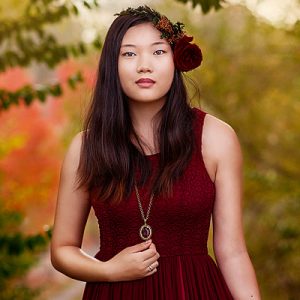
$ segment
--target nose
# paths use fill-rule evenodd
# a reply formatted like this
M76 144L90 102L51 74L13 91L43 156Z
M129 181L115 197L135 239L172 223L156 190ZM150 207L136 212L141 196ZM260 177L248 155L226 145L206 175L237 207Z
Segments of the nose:
M150 65L149 60L144 57L142 57L139 61L137 67L137 72L140 73L148 73L146 72L152 73L153 71L152 67Z
M149 67L145 65L140 65L142 66L138 66L137 71L139 73L148 73L146 72L152 73L152 68Z

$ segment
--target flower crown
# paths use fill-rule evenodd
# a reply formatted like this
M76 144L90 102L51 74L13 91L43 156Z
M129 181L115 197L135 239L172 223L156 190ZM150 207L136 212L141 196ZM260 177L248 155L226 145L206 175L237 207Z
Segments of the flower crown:
M201 50L196 44L189 43L193 40L193 37L187 36L183 30L184 24L179 22L173 23L165 16L145 5L146 6L140 6L136 8L128 8L114 15L121 16L130 15L143 17L151 20L155 28L161 32L161 38L166 40L170 45L173 49L175 67L182 72L186 72L196 68L201 64L203 58Z

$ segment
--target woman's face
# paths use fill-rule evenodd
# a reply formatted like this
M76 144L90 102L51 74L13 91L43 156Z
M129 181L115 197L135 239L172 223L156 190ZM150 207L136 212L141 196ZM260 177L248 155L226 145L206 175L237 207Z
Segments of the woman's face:
M124 36L121 45L118 62L118 68L121 85L123 91L131 101L146 102L165 100L165 97L171 86L174 75L174 71L173 52L168 42L160 38L161 34L151 23L143 23L130 28L128 30Z

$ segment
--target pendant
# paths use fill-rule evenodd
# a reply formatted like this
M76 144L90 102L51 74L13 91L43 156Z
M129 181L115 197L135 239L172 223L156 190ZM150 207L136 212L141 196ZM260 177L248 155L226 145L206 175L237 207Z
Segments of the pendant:
M152 229L149 225L145 223L145 224L140 227L140 232L139 230L140 237L144 240L149 240L151 238L152 234Z

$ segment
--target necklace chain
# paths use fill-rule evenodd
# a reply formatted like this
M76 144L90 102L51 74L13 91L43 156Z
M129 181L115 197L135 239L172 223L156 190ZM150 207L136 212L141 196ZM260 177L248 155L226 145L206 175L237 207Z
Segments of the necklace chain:
M139 207L141 214L142 217L145 223L146 223L149 217L152 204L154 196L154 194L152 193L150 198L150 202L149 203L147 212L146 217L145 217L141 202L140 197L136 183L134 186L135 186L136 197L137 197Z
M141 201L137 186L136 182L134 182L135 191L138 202L138 204L142 219L143 219L144 223L140 228L139 233L140 237L145 241L150 239L152 235L152 230L151 226L147 224L147 221L149 217L153 201L154 195L154 193L151 194L149 203L146 215L146 218L145 216Z

